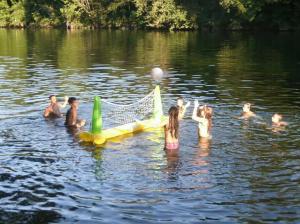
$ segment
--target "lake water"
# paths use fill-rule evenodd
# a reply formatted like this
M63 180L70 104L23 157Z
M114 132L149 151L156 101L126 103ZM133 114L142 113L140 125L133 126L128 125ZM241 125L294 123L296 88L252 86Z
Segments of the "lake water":
M0 223L300 223L300 44L300 35L296 33L253 34L249 33L208 33L186 32L174 33L150 32L100 31L18 30L0 30ZM79 97L81 102L79 112L80 116L90 122L93 97L97 95L114 102L125 104L135 102L153 90L155 84L148 72L157 65L167 72L160 84L165 114L179 95L190 101L195 99L214 107L212 142L199 145L197 135L197 124L191 120L192 106L188 109L186 117L180 124L180 150L178 154L168 155L163 149L164 139L161 131L141 133L111 142L100 148L80 143L63 125L63 120L45 120L42 115L50 94L57 94L61 101L65 95ZM262 118L249 120L238 119L244 102L252 102L254 111ZM272 128L271 117L275 112L282 113L289 125L283 129Z

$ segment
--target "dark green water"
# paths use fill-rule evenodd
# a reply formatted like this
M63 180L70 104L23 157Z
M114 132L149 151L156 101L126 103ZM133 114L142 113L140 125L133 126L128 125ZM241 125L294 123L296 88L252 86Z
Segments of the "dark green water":
M290 33L256 35L247 33L216 34L103 31L88 31L68 32L52 30L31 31L13 30L0 30L0 223L196 223L300 223L300 113L300 34ZM45 121L41 114L47 103L47 96L54 93L61 97L65 95L81 98L80 115L89 122L93 96L97 95L122 104L135 102L151 91L155 85L148 72L155 66L159 66L168 72L160 84L165 112L179 94L189 100L197 99L214 107L213 130L213 139L210 144L198 144L196 124L190 119L192 108L188 110L186 119L181 122L180 133L181 148L178 154L168 156L163 149L163 136L161 132L142 133L114 142L110 142L102 148L80 144L64 127L63 120ZM237 119L245 102L253 102L253 109L262 119L245 121ZM274 112L282 113L289 126L279 131L271 127L271 117Z

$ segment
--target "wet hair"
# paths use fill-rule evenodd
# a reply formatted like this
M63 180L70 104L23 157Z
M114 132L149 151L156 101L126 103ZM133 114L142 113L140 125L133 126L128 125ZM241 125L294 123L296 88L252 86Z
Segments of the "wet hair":
M178 107L174 106L172 106L169 110L168 112L169 116L169 121L168 130L169 130L172 137L178 138L178 133L179 125L178 116L179 112Z
M56 95L53 94L49 96L49 100L50 99Z
M209 116L209 109L210 111L209 107L208 107L205 105L200 105L197 110L197 115L198 117L202 117L202 112L204 112L204 118L208 119L207 116Z
M74 97L70 97L68 100L68 102L70 105L74 103L77 99Z
M201 117L203 115L201 115L204 110L204 107L202 106L198 106L197 111L197 117Z
M197 110L197 115L198 117L202 117L202 112L204 112L204 118L208 120L208 128L210 132L212 125L212 114L213 112L212 108L208 107L205 105L203 106L199 106Z
M210 133L212 126L212 119L213 111L211 107L206 107L206 116L205 114L206 120L207 118L209 122L208 123L208 129Z

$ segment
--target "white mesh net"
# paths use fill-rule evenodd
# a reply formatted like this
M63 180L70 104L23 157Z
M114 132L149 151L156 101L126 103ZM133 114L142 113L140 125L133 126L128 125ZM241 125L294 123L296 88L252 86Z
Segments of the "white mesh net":
M101 99L102 104L102 108L103 114L102 112L103 119L106 124L109 119L109 123L118 124L116 125L121 125L138 121L144 120L151 117L152 114L153 116L154 106L154 90L142 99L135 102L131 104L122 105L120 104L116 104L103 99Z

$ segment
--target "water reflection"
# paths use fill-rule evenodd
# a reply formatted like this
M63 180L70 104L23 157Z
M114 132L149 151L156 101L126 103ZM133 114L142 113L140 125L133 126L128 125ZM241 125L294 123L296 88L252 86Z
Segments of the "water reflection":
M165 149L166 160L167 162L166 167L166 171L168 174L168 178L173 181L178 179L178 173L180 166L180 158L179 149L169 150Z
M260 35L233 33L212 33L208 34L192 32L164 33L160 32L80 31L71 32L55 30L0 30L0 183L0 222L92 222L121 223L127 220L134 222L187 222L191 223L204 222L272 222L297 223L300 219L298 210L299 204L299 149L300 145L299 124L300 92L299 33L285 34ZM160 84L165 112L179 95L189 100L197 99L214 107L213 141L198 141L196 126L190 119L191 111L187 111L187 118L181 122L181 147L179 151L163 151L163 132L140 133L115 139L100 148L78 142L73 133L68 131L63 124L63 119L46 121L41 115L47 98L53 91L61 95L75 95L82 102L78 112L83 119L90 120L92 112L92 97L99 96L117 103L132 103L140 99L152 90L156 84L150 78L149 72L153 66L159 66L168 71ZM255 103L254 110L263 120L240 120L232 117L240 115L243 102ZM269 121L273 113L283 113L290 125L284 130L276 130Z
M202 169L196 172L199 174L208 174L209 172L208 168L210 164L209 163L209 158L211 147L212 140L210 139L204 138L200 138L198 142L197 152L196 155L194 164Z

